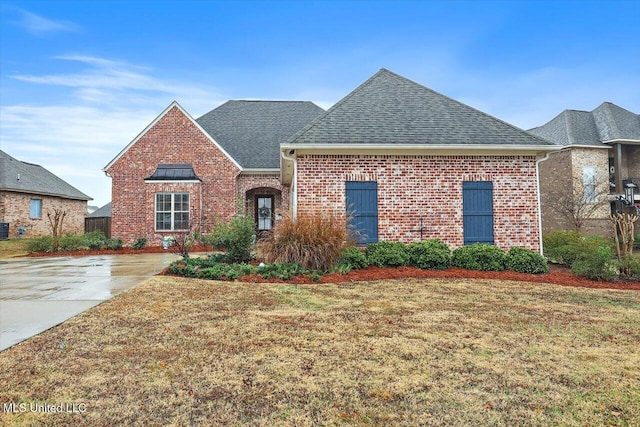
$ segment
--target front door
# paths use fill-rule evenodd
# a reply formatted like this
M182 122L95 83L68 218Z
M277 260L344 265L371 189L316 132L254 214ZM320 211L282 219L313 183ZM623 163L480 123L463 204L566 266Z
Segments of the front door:
M256 196L256 200L255 204L256 208L255 216L257 225L258 232L271 231L273 227L273 214L274 196Z

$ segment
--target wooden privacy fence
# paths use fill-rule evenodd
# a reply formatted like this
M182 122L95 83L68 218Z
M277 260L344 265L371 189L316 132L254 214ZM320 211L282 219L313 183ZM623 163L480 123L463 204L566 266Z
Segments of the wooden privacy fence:
M85 217L85 233L96 231L102 231L107 238L111 238L111 217Z

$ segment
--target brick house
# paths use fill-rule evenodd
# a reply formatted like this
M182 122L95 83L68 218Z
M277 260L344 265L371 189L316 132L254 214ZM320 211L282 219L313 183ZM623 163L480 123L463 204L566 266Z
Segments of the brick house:
M549 122L528 132L562 146L562 150L550 154L549 159L540 165L541 200L544 232L556 230L569 230L577 228L573 216L584 219L579 231L588 234L612 235L611 224L608 219L612 212L633 209L631 202L625 203L625 188L630 182L640 188L640 116L609 102L605 102L592 111L565 110ZM640 195L637 190L634 203L640 207ZM577 213L572 215L570 209Z
M51 230L47 214L55 209L60 209L67 212L63 224L63 233L84 233L84 220L87 215L87 203L91 198L41 166L18 160L0 150L0 223L9 223L8 238L23 237L34 237L51 234Z
M122 238L125 244L131 244L137 237L146 237L151 245L159 245L164 237L198 227L204 232L209 232L219 221L227 221L239 212L246 212L255 219L258 230L269 231L282 214L289 211L289 191L279 178L279 145L321 113L323 109L310 102L284 101L229 101L195 120L177 103L173 102L103 169L112 179L111 232L113 237Z
M489 242L505 249L518 245L536 250L540 249L537 166L544 153L557 149L556 145L386 70L381 70L326 112L309 102L230 101L194 121L176 102L172 104L104 168L113 181L112 234L128 243L141 235L159 243L159 237L187 227L187 221L202 223L206 231L217 220L226 220L242 209L254 217L259 230L271 228L279 215L324 212L352 217L362 243L380 240L418 241L422 238L439 238L453 247L476 242Z
M348 214L363 241L392 240L411 242L429 238L439 238L452 247L479 242L492 243L504 249L518 246L540 250L537 172L537 165L543 154L558 148L553 144L387 70L382 69L282 145L282 182L292 188L292 209L295 214L318 211Z

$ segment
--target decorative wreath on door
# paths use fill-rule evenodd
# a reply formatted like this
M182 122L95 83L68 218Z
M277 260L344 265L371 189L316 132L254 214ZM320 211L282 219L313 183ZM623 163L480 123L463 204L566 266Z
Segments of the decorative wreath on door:
M262 218L269 218L271 215L271 211L270 209L266 207L261 207L263 208L259 208L259 217Z

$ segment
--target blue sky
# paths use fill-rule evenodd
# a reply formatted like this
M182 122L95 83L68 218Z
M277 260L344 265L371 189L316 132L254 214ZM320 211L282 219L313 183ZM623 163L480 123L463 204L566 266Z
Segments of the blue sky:
M0 6L0 148L20 160L41 164L96 200L91 204L102 205L111 199L111 183L101 169L174 99L196 118L229 99L310 100L327 109L382 67L525 129L544 124L565 109L592 110L606 100L640 114L640 1L415 1L123 1L1 1Z

